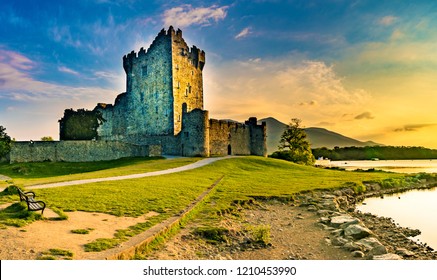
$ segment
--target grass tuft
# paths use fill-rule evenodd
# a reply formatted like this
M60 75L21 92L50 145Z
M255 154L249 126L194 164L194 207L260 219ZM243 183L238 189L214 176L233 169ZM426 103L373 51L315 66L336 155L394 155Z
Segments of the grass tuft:
M59 258L63 259L64 260L71 260L74 255L74 253L70 251L62 249L49 249L48 251L42 252L40 257L36 258L39 260L56 260Z
M90 232L90 231L94 230L93 228L90 228L86 229L79 229L71 230L72 233L77 234L89 234Z

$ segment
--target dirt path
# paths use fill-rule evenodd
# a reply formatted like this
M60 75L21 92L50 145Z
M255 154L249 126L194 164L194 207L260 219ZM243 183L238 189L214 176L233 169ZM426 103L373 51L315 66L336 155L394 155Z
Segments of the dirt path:
M227 156L225 157L205 158L194 163L183 166L178 167L169 169L150 172L120 176L110 177L78 180L46 184L36 185L26 187L26 189L34 189L53 188L57 187L84 184L99 182L132 179L148 177L175 173L195 169L212 163L221 160L231 158L234 156Z
M255 245L246 245L244 236L238 237L231 243L208 244L205 240L193 234L193 229L197 226L194 221L168 241L158 250L146 256L150 259L171 260L214 259L219 260L227 259L244 260L261 260L274 259L278 260L297 259L330 260L354 259L347 251L328 245L325 239L329 238L329 233L318 224L319 217L313 212L307 212L305 208L288 205L278 202L264 204L262 209L244 210L242 220L229 220L225 221L227 228L235 228L237 232L244 226L270 226L271 246L260 247Z

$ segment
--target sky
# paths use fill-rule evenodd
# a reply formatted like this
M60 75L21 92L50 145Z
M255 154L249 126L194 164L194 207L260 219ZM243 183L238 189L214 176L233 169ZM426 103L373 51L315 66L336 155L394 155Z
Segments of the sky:
M205 109L209 111L211 118L243 121L252 116L260 118L273 117L287 124L292 118L300 118L304 127L322 127L362 141L370 140L387 145L437 147L437 1L357 0L256 0L212 1L68 0L64 1L44 0L0 1L0 125L6 128L6 133L17 140L38 140L45 135L59 139L59 121L65 109L85 108L91 110L100 102L113 104L117 95L125 90L125 75L122 65L122 56L134 50L149 46L160 30L171 25L182 30L185 39L189 46L195 45L206 52L206 64L203 70Z

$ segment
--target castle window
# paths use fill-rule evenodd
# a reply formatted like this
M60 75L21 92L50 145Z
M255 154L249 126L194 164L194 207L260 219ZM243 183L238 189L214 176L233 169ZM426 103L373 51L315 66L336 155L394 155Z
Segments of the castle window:
M147 72L147 66L143 66L142 69L142 77L146 77L148 73Z
M180 82L178 80L177 85L177 89L180 89Z
M177 70L179 70L179 67L177 63L175 66L176 71Z
M186 88L185 95L185 97L188 97L188 94L189 90L190 89Z
M192 69L191 73L192 77L194 75L194 71Z

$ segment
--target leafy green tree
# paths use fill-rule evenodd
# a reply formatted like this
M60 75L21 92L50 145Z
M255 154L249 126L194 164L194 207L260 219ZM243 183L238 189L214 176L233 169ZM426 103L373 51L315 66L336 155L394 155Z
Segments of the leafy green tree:
M11 144L12 140L11 141L10 135L9 137L5 131L7 129L0 125L0 158L8 154L11 148Z
M311 151L310 145L305 131L301 126L301 119L293 118L283 133L280 140L279 151L272 154L272 157L277 158L283 159L297 163L302 164L311 165L315 163L315 159Z
M51 142L49 141L54 141L54 139L50 136L45 136L41 138L41 141L46 141Z

